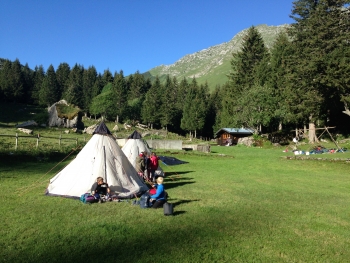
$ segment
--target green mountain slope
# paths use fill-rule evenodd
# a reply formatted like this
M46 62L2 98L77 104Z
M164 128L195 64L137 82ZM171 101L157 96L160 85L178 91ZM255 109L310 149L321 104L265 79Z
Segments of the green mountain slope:
M143 74L152 79L158 76L162 80L168 75L177 77L178 81L180 81L184 78L191 78L195 77L198 83L203 85L207 80L210 90L213 90L217 84L223 85L228 80L227 75L231 70L230 62L232 58L232 53L237 52L241 47L242 40L248 29L245 29L233 37L230 41L214 46L208 48L189 55L184 56L173 64L169 65L161 65L154 68ZM271 26L263 25L255 26L261 34L267 47L271 48L278 33L282 31L286 31L289 25Z

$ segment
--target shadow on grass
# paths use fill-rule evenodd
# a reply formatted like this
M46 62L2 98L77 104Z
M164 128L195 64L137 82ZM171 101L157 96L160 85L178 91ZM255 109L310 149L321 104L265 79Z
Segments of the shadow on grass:
M165 188L166 190L174 188L183 186L188 184L192 184L196 182L192 181L190 182L167 182L165 186Z
M183 214L187 213L187 211L174 211L172 216L179 216Z
M123 238L128 231L135 231L135 228L127 224L119 224L116 222L103 222L94 224L95 232L100 233L98 236L94 237L89 236L90 231L63 236L56 240L55 235L60 235L54 231L43 242L47 244L41 247L41 251L26 249L22 250L20 254L15 249L7 251L6 256L7 261L12 262L21 262L17 259L21 259L26 262L100 262L103 255L103 262L184 262L192 258L193 262L202 262L198 260L203 257L203 253L207 256L212 255L211 260L205 262L233 262L228 259L235 259L235 254L228 254L223 258L207 251L209 244L204 241L204 247L200 248L202 244L202 240L210 239L212 244L223 238L221 216L210 216L203 218L203 214L200 214L196 217L192 217L190 222L188 222L180 228L174 227L166 223L157 229L156 234L154 229L145 227L140 235L131 235L127 238ZM261 227L256 225L256 221L247 219L247 213L237 213L230 223L232 226L229 231L230 239L230 246L235 246L239 247L242 241L242 233L248 238L257 236L261 231ZM162 220L177 220L178 216L190 213L189 211L178 211L174 210L174 216L164 216ZM267 222L272 219L267 210L263 212L262 217L263 222ZM218 209L218 214L224 214L228 211ZM255 214L255 218L260 216L251 209L250 214ZM182 200L178 202L190 202L198 200ZM68 244L76 244L79 239L79 245L72 247ZM233 233L241 233L236 235Z
M8 124L0 123L0 128L14 128L14 125L10 124Z
M179 172L165 172L166 177L167 176L171 176L185 174L195 172L193 171L183 171Z
M193 200L180 200L176 202L170 202L173 204L174 208L182 204L184 204L193 202L202 201L199 199L195 199Z

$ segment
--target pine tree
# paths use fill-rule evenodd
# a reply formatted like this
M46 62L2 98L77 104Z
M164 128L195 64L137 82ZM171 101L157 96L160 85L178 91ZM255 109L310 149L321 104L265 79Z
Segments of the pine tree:
M158 105L158 103L161 99L160 92L158 92L162 90L162 85L159 80L158 75L151 87L146 94L145 100L144 100L141 112L142 119L144 123L145 123L152 128L154 124L159 126L160 122L160 113Z
M83 89L82 87L83 95L83 108L82 108L85 112L86 115L89 108L92 101L93 88L96 81L97 76L97 72L95 67L94 66L90 66L87 70L84 70L83 75L82 83Z
M34 83L33 80L33 70L30 69L28 65L28 63L26 63L26 65L22 68L24 84L24 101L29 104L32 104L31 95L33 88Z
M60 63L56 71L56 77L59 88L59 99L62 99L63 94L64 94L67 92L69 83L69 77L71 69L70 68L69 64L65 63Z
M3 96L5 97L1 98L5 101L12 101L13 99L13 95L11 79L12 63L10 60L4 60L2 64L2 68L0 71L0 84Z
M349 1L336 0L332 1L326 0L313 1L309 0L300 0L294 2L292 16L296 21L290 32L295 49L293 69L294 71L293 82L295 91L298 95L297 99L294 103L299 119L309 122L309 142L318 142L315 132L315 122L321 120L325 121L331 105L338 102L341 95L338 90L333 88L337 82L332 75L327 74L329 71L327 67L328 59L340 49L344 52L349 48L349 20L346 14ZM344 68L345 72L349 71Z
M275 123L274 123L278 130L282 130L282 124L284 124L292 122L296 122L293 112L292 108L293 104L292 101L295 95L293 91L292 86L289 81L290 77L291 71L289 60L293 57L293 50L291 46L291 43L286 33L282 32L277 36L273 46L271 50L271 58L270 62L271 72L270 77L268 81L268 85L272 88L273 97L275 102L272 107L274 111L273 118Z
M233 54L233 59L231 60L232 72L229 76L232 83L232 88L235 93L240 93L254 85L257 78L256 72L258 67L262 62L268 55L268 51L265 45L261 35L256 28L253 26L248 29L247 34L243 37L243 41L241 50Z
M45 77L45 71L42 65L38 66L35 67L33 75L33 89L30 96L31 96L31 99L35 105L39 105L40 101L39 103L40 92L43 81Z
M69 103L71 103L81 108L83 108L83 80L82 82L84 69L81 65L75 64L75 65L72 69L69 75L68 88L64 94L63 96L65 100Z
M39 94L39 101L40 105L47 106L49 106L59 100L58 89L58 85L54 68L52 65L50 65L43 80Z
M109 69L106 70L105 69L101 79L103 87L107 85L109 83L113 83L113 76Z
M10 77L13 100L16 102L24 102L25 98L24 99L25 93L25 82L22 70L22 66L17 58L12 64Z
M112 92L113 90L113 97L114 105L115 109L114 114L116 118L117 122L119 122L119 117L124 115L123 114L127 112L127 88L126 81L122 70L118 73L115 73L114 78Z
M159 105L161 114L160 121L161 125L167 129L169 125L170 126L174 125L174 119L176 115L176 88L175 84L172 80L169 75L167 75L163 91L161 98L161 102Z
M194 131L194 137L198 136L197 135L197 131L201 130L204 126L206 115L209 94L207 85L198 86L197 82L194 77L191 83L189 89L185 102L183 110L183 116L181 120L181 127L182 129L190 132Z
M257 87L262 87L268 76L269 70L266 70L268 63L269 53L260 34L254 26L248 29L246 36L244 36L241 50L234 54L231 61L232 71L229 76L230 82L223 87L223 91L224 93L222 103L221 121L222 127L239 127L247 123L245 118L245 114L243 114L245 105L241 103L246 101L243 97L247 95L252 87L255 91Z

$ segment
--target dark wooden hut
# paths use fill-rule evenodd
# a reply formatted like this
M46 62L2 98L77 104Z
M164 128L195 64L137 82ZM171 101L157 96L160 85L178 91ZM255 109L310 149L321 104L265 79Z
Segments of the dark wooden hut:
M253 131L249 129L237 128L223 128L216 132L215 137L217 140L217 144L222 146L226 146L237 145L239 138L247 137L252 135Z

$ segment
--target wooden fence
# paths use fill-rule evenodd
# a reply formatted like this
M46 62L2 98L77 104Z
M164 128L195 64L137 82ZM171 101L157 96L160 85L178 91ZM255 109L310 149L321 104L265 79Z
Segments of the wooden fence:
M39 143L41 139L57 139L58 141L58 145L61 146L61 142L64 140L72 140L76 141L76 145L78 145L78 138L62 138L62 135L58 136L60 137L44 136L40 136L39 134L36 136L32 136L18 135L18 133L15 134L17 135L1 135L0 133L0 136L7 137L14 137L15 139L15 150L17 150L19 142L19 138L31 139L35 139L36 141L36 148L40 147L39 146ZM85 138L84 136L84 140L85 142Z

